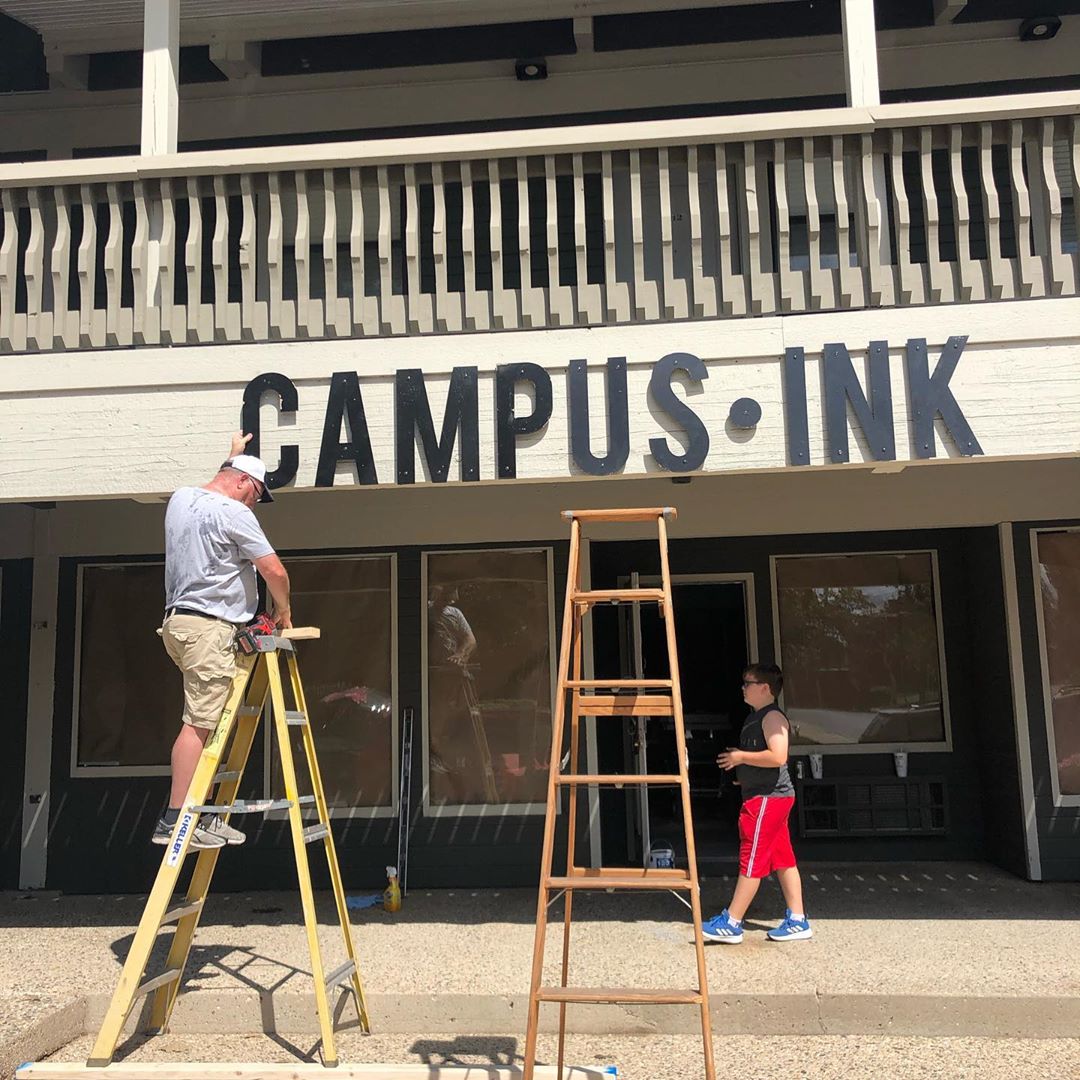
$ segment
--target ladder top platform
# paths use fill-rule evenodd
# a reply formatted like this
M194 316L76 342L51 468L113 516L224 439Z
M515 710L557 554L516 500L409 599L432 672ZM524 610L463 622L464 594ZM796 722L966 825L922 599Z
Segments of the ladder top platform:
M677 510L673 507L657 507L655 508L630 508L579 510L564 510L561 515L569 521L627 523L656 521L660 516L672 521L677 518Z

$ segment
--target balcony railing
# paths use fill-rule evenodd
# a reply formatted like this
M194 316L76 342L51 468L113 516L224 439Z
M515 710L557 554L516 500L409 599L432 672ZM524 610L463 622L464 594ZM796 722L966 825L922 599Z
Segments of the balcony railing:
M1080 94L1073 92L924 104L279 148L0 166L0 350L10 352L579 326L1076 294L1080 283L1076 209L1080 202Z

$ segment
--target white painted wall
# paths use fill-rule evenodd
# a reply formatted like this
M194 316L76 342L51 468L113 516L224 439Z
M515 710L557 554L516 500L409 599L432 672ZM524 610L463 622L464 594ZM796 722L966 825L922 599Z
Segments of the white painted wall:
M686 398L710 431L711 447L703 472L787 469L781 362L786 346L805 348L811 463L825 464L818 357L826 342L844 342L859 371L869 340L889 340L898 460L913 460L902 352L908 338L927 338L932 368L947 337L967 334L970 341L950 385L985 452L990 457L1075 454L1080 447L1080 298L990 304L936 306L739 320L381 340L356 340L132 350L5 358L0 375L0 501L157 496L215 469L239 420L244 386L256 375L273 370L289 376L298 387L299 409L294 421L278 428L275 408L263 405L263 454L272 465L282 442L300 445L299 489L313 488L331 372L358 371L380 483L393 484L395 475L393 390L395 368L423 368L436 427L440 431L450 370L457 365L477 365L480 375L481 480L495 482L494 375L499 364L532 360L552 374L554 409L548 428L518 445L518 480L562 480L578 474L570 459L566 367L576 357L591 362L590 407L594 453L606 448L603 372L606 357L625 356L628 361L631 451L626 476L659 472L649 450L649 439L666 433L677 453L681 430L649 405L647 389L653 363L669 352L693 353L706 363L710 378ZM761 403L763 419L754 431L738 431L727 424L730 403L747 395ZM858 428L852 426L851 461L873 462ZM956 455L955 447L939 433L938 456ZM337 484L354 484L352 469L340 466Z

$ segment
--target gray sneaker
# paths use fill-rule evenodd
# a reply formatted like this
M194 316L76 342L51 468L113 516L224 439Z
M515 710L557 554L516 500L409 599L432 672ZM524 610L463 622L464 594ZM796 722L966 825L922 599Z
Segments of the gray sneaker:
M200 823L194 830L188 845L189 849L198 850L214 849L224 846L227 842L223 837L213 834ZM170 843L174 826L167 824L164 819L159 819L152 836L152 843L166 846Z
M234 846L243 844L246 839L246 834L228 825L220 815L214 815L206 819L200 829L215 838L220 838L224 843Z

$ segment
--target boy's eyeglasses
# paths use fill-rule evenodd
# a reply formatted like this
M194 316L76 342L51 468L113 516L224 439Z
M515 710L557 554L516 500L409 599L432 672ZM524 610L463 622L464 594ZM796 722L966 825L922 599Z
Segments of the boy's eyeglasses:
M744 688L755 685L768 685L762 681L748 680L742 680L742 687Z

